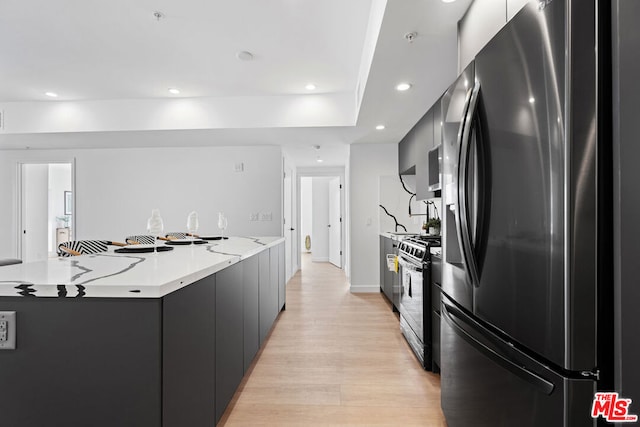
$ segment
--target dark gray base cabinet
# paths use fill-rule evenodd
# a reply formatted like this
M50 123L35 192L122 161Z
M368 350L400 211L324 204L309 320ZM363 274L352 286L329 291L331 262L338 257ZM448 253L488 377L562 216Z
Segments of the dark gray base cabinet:
M278 313L278 284L279 272L277 267L279 263L278 251L276 247L272 247L268 251L264 251L259 254L259 295L260 337L260 345L264 342Z
M244 372L244 348L243 323L244 319L243 308L243 264L239 263L228 267L216 274L216 298L215 315L216 321L215 338L216 344L215 367L215 394L216 422L220 419L242 379Z
M259 306L259 256L254 256L243 261L243 335L244 339L243 358L244 371L246 372L249 368L260 347L260 329Z
M386 254L393 254L397 255L397 243L392 239L384 236L380 236L380 289L392 305L392 310L397 311L397 309L394 305L393 290L394 286L398 280L398 274L388 269Z
M162 298L162 318L157 320L162 321L162 402L163 426L170 427L184 425L198 426L211 425L215 419L216 365L216 293L217 275L212 275ZM123 383L128 383L133 380L122 378Z
M0 351L0 425L14 427L53 427L76 426L111 427L156 427L162 425L162 331L159 326L162 318L162 300L133 299L0 297L0 311L16 311L17 335L17 349Z
M0 297L0 311L17 311L17 350L0 351L0 425L26 427L56 426L129 427L210 427L218 422L276 319L280 306L280 271L284 271L284 256L280 257L280 244L159 299L51 298Z

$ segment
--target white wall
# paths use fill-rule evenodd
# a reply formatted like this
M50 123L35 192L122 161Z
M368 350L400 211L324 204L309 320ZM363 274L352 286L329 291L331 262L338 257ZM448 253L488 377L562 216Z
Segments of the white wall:
M387 144L354 144L350 145L349 170L349 177L350 247L349 251L350 267L350 283L352 292L379 292L379 177L397 174L398 158L398 146L396 142Z
M5 200L12 202L0 205L0 257L16 257L17 218L16 169L17 162L41 161L45 162L76 161L75 198L77 239L96 238L122 240L129 234L146 233L146 222L153 208L159 208L163 217L166 231L180 231L185 229L187 216L193 209L200 215L200 233L205 234L217 234L217 211L224 211L229 223L226 233L238 235L282 235L282 154L279 146L253 146L249 147L156 148L139 149L39 150L0 151L0 192ZM249 221L251 213L272 213L272 221ZM244 172L234 172L237 163L243 163Z
M300 235L301 239L300 246L302 252L306 252L305 243L306 236L312 236L312 199L313 177L303 177L300 181L301 188L300 203L301 212L300 227L301 232ZM313 249L314 240L311 240L311 252Z
M312 252L312 261L317 262L329 262L329 232L328 228L329 220L329 180L332 178L324 177L313 177L312 192L312 243L313 247Z

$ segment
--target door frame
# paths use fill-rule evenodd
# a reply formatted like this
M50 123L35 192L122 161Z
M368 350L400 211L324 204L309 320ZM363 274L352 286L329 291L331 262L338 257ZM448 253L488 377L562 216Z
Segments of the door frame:
M296 185L296 190L297 194L296 201L296 211L297 218L301 218L301 178L306 177L339 177L342 188L340 195L340 212L342 220L340 224L341 230L340 249L341 253L342 265L341 269L345 270L346 261L346 244L345 240L348 238L345 232L346 217L345 210L346 203L345 200L346 187L345 174L345 167L303 167L297 168ZM297 250L295 255L299 266L301 266L301 245L297 245ZM296 230L295 237L299 243L302 235L298 226Z
M283 178L282 187L283 198L282 196L283 209L282 234L285 239L285 281L288 282L298 269L299 264L296 264L297 258L294 258L297 249L298 251L295 231L297 231L297 219L294 214L295 208L295 204L294 175L295 177L294 167L283 157ZM287 212L286 200L288 196L289 200L289 212ZM287 178L289 178L289 188L287 188ZM286 240L289 232L289 241ZM289 223L286 222L288 217Z
M71 164L71 189L73 196L72 201L73 233L74 240L77 239L77 224L78 224L76 212L76 159L73 157L69 159L35 159L31 160L27 159L16 161L16 184L15 188L16 194L16 202L15 209L17 226L15 230L15 234L16 250L15 254L17 259L22 259L23 233L24 228L23 211L24 196L23 198L24 186L22 177L24 165L51 164Z
M332 228L329 230L328 247L329 262L335 266L342 269L344 262L344 255L342 246L343 236L343 224L342 205L343 189L344 191L342 180L339 175L329 179L328 187L329 198L328 202L329 212L329 226L334 228L333 219L333 215L334 213L331 208L333 205L333 198L335 194L332 189L332 185L337 178L339 187L338 190L339 191L338 195L339 227L337 239L338 241L338 266L332 259L332 234L336 231Z

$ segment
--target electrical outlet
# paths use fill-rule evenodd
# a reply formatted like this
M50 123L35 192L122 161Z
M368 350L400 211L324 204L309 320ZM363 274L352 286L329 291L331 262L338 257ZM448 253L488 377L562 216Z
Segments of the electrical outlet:
M236 163L234 166L234 171L237 172L243 172L244 170L244 165L241 161L240 163Z
M8 322L5 320L0 320L0 342L8 341L7 340L8 326Z
M0 312L0 350L16 349L16 315L15 311L6 311L4 312Z
M272 213L270 212L263 212L265 213L261 213L260 221L272 221Z

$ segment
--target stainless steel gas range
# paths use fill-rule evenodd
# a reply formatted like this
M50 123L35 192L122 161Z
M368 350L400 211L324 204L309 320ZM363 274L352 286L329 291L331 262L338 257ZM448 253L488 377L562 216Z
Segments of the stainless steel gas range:
M432 352L431 303L431 248L440 246L440 236L419 236L418 237L408 238L400 242L398 255L400 270L400 297L399 306L401 331L423 367L427 370L437 370L433 363Z

